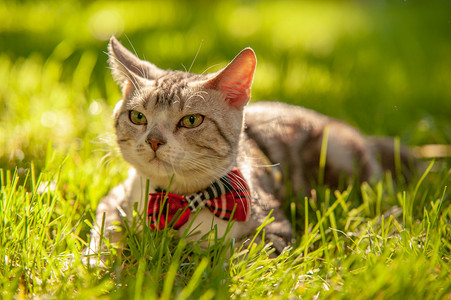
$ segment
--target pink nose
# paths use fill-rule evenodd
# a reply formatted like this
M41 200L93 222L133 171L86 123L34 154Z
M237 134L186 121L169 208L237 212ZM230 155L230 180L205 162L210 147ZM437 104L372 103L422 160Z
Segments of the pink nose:
M155 151L160 147L160 146L164 144L164 142L157 140L155 140L151 139L153 140L148 140L147 143L150 144L150 145L154 152Z

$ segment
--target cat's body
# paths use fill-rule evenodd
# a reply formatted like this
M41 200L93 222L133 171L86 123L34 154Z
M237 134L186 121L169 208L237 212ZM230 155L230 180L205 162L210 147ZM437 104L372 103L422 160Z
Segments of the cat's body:
M251 208L245 221L235 221L227 237L237 239L252 234L271 211L275 221L266 226L266 239L273 242L278 252L290 243L292 233L290 224L280 208L288 193L298 195L309 194L312 181L318 177L319 158L324 132L328 132L328 143L324 183L335 186L342 174L349 176L357 172L361 181L380 177L382 170L375 157L376 147L352 127L309 110L280 103L258 103L247 106L256 63L255 53L249 48L242 51L228 66L216 73L203 75L162 70L147 62L140 60L127 50L113 37L109 46L110 62L114 77L121 87L124 98L117 105L114 112L117 140L124 158L133 166L128 179L109 193L98 206L96 221L99 227L92 230L92 239L89 253L97 252L99 244L99 229L105 214L104 235L114 242L120 241L121 233L115 230L115 226L123 221L123 217L132 218L133 206L137 203L138 213L146 213L149 197L146 193L146 182L150 181L150 192L169 189L171 193L186 196L206 189L233 169L239 170L250 191ZM190 222L194 222L191 227L200 232L195 239L207 233L216 225L219 236L223 235L229 222L215 215L205 206L195 219L191 216L188 222L180 228L178 232L183 232ZM284 180L292 181L293 191L284 190ZM281 173L287 174L283 179Z

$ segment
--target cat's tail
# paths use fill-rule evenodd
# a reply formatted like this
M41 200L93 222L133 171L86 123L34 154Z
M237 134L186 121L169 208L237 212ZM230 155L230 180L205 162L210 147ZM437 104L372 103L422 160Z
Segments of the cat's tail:
M417 172L419 165L418 160L411 149L401 145L397 139L386 137L379 137L371 136L367 138L369 147L380 162L384 172L390 171L394 178L403 179L406 183L411 181Z

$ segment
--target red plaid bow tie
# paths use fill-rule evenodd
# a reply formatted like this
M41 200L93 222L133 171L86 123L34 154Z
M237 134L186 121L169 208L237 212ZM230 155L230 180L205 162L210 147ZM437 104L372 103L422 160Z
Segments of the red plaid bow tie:
M175 194L165 192L149 193L148 210L147 209L149 225L151 229L157 228L161 230L168 224L172 224L174 229L178 229L187 222L191 213L205 206L209 208L217 217L226 220L230 219L234 210L232 219L239 221L247 221L250 214L250 205L251 201L249 188L238 169L234 169L225 176L215 182L205 190L188 196L182 196Z

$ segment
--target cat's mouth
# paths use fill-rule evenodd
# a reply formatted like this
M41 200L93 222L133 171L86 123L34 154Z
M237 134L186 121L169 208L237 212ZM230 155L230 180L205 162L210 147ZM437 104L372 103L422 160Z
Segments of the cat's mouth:
M154 155L154 157L150 159L149 160L148 162L152 164L168 164L167 162L163 160L159 157L156 155Z
M166 161L155 155L153 158L148 161L154 168L157 168L157 170L169 170L174 169L174 164L171 163Z

